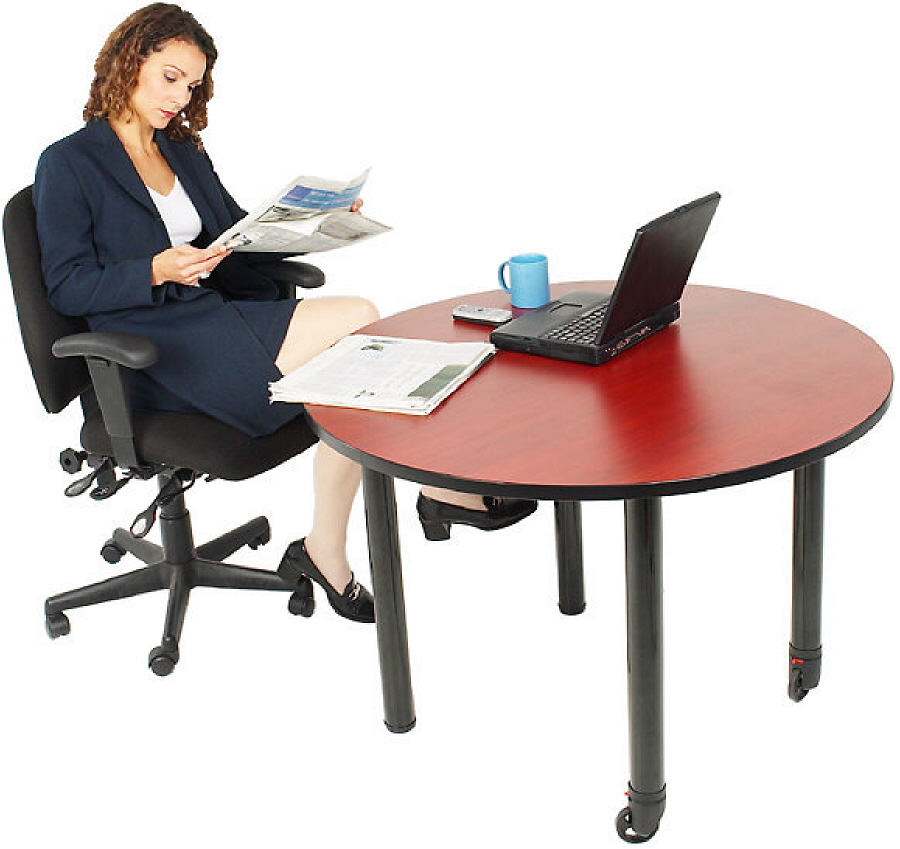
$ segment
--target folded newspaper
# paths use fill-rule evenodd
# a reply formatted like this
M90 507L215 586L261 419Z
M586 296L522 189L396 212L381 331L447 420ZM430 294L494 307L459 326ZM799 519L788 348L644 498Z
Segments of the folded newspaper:
M313 177L297 177L272 197L219 236L212 245L225 244L237 251L304 253L326 251L352 244L392 229L356 213L350 212L350 208L360 195L369 173L368 168L363 174L351 181L343 182Z
M494 354L495 346L485 343L449 343L365 335L350 335L307 363L270 385L271 401L304 403L421 415L430 413Z

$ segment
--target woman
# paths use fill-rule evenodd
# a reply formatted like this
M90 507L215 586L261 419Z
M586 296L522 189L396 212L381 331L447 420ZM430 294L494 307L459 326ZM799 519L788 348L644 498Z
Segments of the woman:
M37 167L34 194L45 279L51 304L63 314L84 316L93 330L138 333L158 343L159 363L132 376L132 397L135 408L206 413L256 437L269 434L302 412L301 406L269 403L267 385L379 316L370 301L354 297L323 297L310 300L276 300L276 284L254 268L254 261L271 260L272 255L234 254L220 247L204 247L245 214L221 184L200 141L213 88L211 72L218 55L213 40L189 13L172 4L155 3L134 13L110 34L98 57L82 129L44 150ZM346 554L347 523L360 480L359 466L320 442L314 462L315 510L310 534L289 546L278 571L290 582L306 575L322 585L334 610L354 621L374 622L373 596L354 579ZM497 502L426 487L418 502L423 526L463 522L487 529L510 525L534 510L535 502Z

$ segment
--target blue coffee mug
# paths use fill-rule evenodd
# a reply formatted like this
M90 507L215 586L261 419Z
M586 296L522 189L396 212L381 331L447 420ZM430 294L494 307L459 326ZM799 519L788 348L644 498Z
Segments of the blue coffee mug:
M525 253L513 257L500 265L498 272L500 286L510 293L512 306L520 308L535 308L545 304L550 300L548 270L548 260L545 255L536 253ZM508 286L503 272L508 265L510 282Z

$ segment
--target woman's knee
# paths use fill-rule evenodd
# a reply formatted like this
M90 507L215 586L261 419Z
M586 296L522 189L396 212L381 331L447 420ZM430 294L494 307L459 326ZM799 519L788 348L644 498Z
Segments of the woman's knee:
M355 296L352 300L354 304L354 320L358 321L357 328L364 326L378 320L380 316L378 309L374 303L365 298Z
M334 331L338 337L344 336L352 333L364 326L378 320L380 316L377 308L374 303L365 298L356 296L341 296L336 298L329 312L335 322Z
M339 296L330 298L312 299L299 302L275 362L276 367L284 374L304 363L342 338L379 319L379 312L373 303L365 298L353 296Z

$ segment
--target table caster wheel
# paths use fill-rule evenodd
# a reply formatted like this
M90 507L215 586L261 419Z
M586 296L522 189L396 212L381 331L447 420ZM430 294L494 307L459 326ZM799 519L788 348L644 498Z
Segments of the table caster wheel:
M625 807L618 814L616 820L616 829L619 837L624 841L628 843L642 843L648 841L655 835L658 828L658 824L651 834L644 836L639 835L631 830L632 822L632 813L630 807Z
M58 613L48 614L45 619L45 628L49 637L55 639L70 634L70 622L65 613L59 612Z
M822 651L822 646L812 649L799 649L790 643L789 650L790 665L789 669L788 696L792 701L797 702L803 700L810 691L819 685L821 677Z
M101 548L101 555L105 561L111 564L117 564L127 552L117 543L112 539L108 539Z
M643 843L654 837L658 830L666 805L666 788L664 784L658 791L647 792L635 791L629 781L627 796L630 803L620 811L616 819L616 827L619 837L627 843Z
M296 591L290 596L288 607L290 613L294 615L299 615L305 618L309 618L313 615L315 608L315 601L312 583L309 578L303 577L299 582Z
M171 674L179 659L179 653L177 648L158 646L149 653L149 666L152 672L158 676L163 677Z
M803 687L803 673L802 669L792 668L790 672L788 688L788 694L790 699L795 702L799 702L808 694L809 690Z

